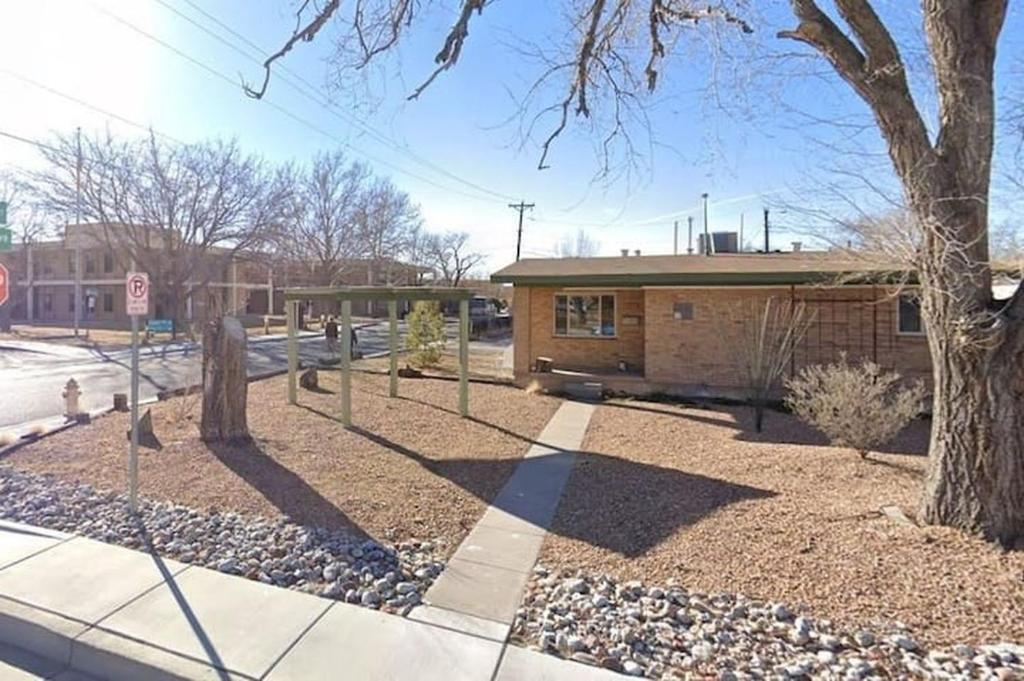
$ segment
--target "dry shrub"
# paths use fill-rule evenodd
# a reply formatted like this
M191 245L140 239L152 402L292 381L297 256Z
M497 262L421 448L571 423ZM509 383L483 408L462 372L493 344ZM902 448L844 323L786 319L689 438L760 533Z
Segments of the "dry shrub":
M785 402L797 416L826 435L833 445L853 448L864 458L871 451L889 442L920 413L926 392L921 380L908 387L900 386L901 376L896 372L883 371L876 363L868 361L855 365L849 363L844 353L837 363L806 367L794 378L787 381L786 385L790 392Z
M14 443L16 440L15 436L12 433L4 432L0 434L0 447L6 446Z
M201 385L190 384L181 395L170 400L170 418L173 423L180 424L187 420L191 420L197 412L202 396L202 389Z

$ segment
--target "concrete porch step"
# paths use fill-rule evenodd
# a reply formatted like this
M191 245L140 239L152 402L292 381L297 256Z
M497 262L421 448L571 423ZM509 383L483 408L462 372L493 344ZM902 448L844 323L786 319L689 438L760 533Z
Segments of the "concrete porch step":
M597 402L603 399L604 388L603 383L595 381L582 381L580 382L568 382L564 384L564 390L566 394L576 399Z

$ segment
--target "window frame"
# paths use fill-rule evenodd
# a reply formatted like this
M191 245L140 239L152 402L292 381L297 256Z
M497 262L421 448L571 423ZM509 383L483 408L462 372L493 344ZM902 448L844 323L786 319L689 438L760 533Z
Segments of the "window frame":
M618 304L616 292L598 291L565 291L552 294L552 337L563 339L598 340L613 340L618 338ZM574 335L568 333L568 297L583 297L598 297L598 324L600 329L604 326L602 297L610 297L612 301L612 323L613 333L609 335L604 334L588 335ZM566 328L564 333L558 329L558 317L557 313L559 297L566 298Z
M896 296L894 303L896 308L895 313L895 327L896 335L913 338L924 338L926 334L923 320L920 314L920 305L919 301L915 301L918 307L918 318L920 325L920 331L911 331L903 330L902 323L903 319L902 306L904 299L911 299L913 294L901 293Z

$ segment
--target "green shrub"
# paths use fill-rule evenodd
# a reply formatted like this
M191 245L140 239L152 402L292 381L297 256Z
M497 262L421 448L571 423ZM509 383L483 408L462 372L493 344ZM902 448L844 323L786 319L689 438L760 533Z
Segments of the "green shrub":
M418 366L436 366L440 361L444 346L445 336L444 319L438 303L433 301L417 301L407 318L408 332L406 344L411 353L411 361Z
M876 363L866 361L858 365L851 365L843 353L838 363L806 367L793 379L785 383L790 392L785 401L798 417L823 433L833 445L853 448L864 458L869 452L889 442L920 413L926 390L920 380L909 387L901 387L899 373L883 371Z

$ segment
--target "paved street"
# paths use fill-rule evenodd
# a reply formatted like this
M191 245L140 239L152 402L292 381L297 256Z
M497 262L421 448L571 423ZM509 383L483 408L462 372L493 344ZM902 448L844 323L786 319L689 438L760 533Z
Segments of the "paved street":
M20 434L27 429L27 424L62 416L63 410L62 391L68 379L73 377L82 389L81 407L90 411L110 406L114 392L129 392L131 350L107 352L46 343L0 342L0 429ZM183 342L140 348L140 397L144 399L156 396L159 392L201 382L201 347L196 343ZM248 369L251 377L285 368L287 364L286 338L282 336L250 337ZM358 328L358 347L367 356L387 352L387 323ZM312 361L326 354L323 338L319 333L309 333L300 338L300 360ZM404 321L399 330L404 337ZM11 428L24 423L25 428Z

